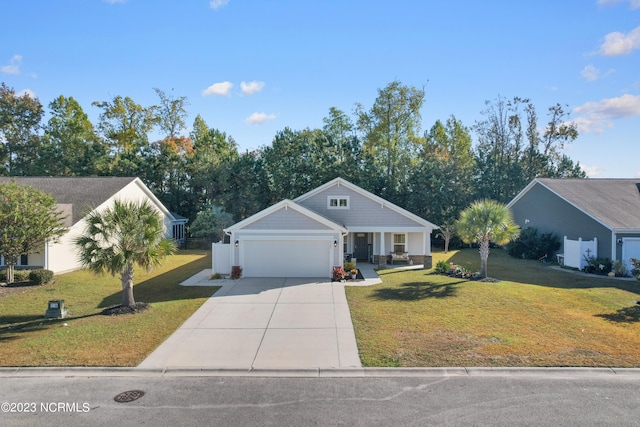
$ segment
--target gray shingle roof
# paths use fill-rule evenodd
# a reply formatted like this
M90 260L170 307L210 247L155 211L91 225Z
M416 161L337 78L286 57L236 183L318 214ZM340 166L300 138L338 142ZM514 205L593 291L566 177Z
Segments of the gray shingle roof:
M135 177L0 177L0 183L14 180L21 185L31 186L53 196L65 214L71 213L71 222L64 225L75 224L92 209L100 205L136 179Z
M640 179L559 179L541 178L537 181L587 213L613 229L640 229Z

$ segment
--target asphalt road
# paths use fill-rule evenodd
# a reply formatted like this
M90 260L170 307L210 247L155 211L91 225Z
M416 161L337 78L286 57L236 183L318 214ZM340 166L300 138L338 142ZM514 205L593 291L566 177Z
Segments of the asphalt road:
M160 426L256 426L359 425L374 426L473 425L606 426L640 425L640 376L546 373L520 375L444 375L400 377L316 378L222 377L171 376L75 377L50 376L36 377L0 377L0 426L124 426L137 425ZM132 390L142 390L144 395L133 402L119 403L114 400L115 395Z

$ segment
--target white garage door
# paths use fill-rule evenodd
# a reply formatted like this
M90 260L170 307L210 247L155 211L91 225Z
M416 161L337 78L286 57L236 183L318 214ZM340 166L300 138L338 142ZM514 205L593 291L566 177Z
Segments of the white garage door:
M629 263L629 258L635 258L640 259L640 238L623 238L622 255L628 269L632 269L634 267Z
M248 277L321 277L326 278L331 276L331 256L332 246L330 240L243 240L241 244L241 261L243 265L243 276Z

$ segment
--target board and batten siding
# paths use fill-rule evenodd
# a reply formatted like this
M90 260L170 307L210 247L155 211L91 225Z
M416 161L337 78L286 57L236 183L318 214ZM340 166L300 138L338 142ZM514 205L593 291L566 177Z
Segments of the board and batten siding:
M531 189L512 205L511 209L515 222L523 228L531 227L538 230L538 234L547 233L553 233L557 235L562 243L564 235L571 240L577 240L581 238L585 240L592 240L595 236L598 240L598 256L611 257L612 239L612 231L552 192L537 182ZM561 248L558 252L562 252L565 248Z
M283 207L275 212L273 212L267 216L245 226L244 230L304 230L330 230L329 227L291 208L287 209Z
M349 188L335 185L308 198L299 202L299 204L312 210L326 217L339 224L343 224L347 227L355 230L359 227L393 226L398 228L405 227L425 227L411 219ZM334 197L349 197L349 209L329 209L327 205L327 199L329 196Z

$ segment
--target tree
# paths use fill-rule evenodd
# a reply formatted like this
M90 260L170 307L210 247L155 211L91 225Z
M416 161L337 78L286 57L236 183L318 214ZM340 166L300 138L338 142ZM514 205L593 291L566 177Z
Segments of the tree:
M319 158L319 161L323 166L320 172L321 176L317 178L322 182L326 182L338 176L340 176L352 182L357 182L361 176L361 145L356 133L356 129L354 124L347 114L332 106L329 111L329 116L323 119L322 133L323 137L319 142L321 146L316 154Z
M54 241L66 232L63 226L63 214L57 210L57 202L53 197L32 187L19 185L15 181L0 183L0 255L4 257L7 268L7 282L11 284L14 280L14 267L17 263L21 255L41 251L48 240Z
M43 165L39 168L45 174L55 176L89 176L98 174L101 169L106 167L107 159L107 148L105 143L98 137L92 124L80 105L72 96L68 98L61 95L49 104L51 116L45 128L43 150L41 158Z
M99 119L98 128L110 145L113 157L109 173L113 175L126 176L137 176L142 166L141 157L142 152L148 148L149 143L148 134L158 122L159 118L156 114L157 106L144 107L136 103L128 97L115 96L112 101L95 102L91 104L102 109Z
M224 233L223 229L233 224L234 223L232 215L230 213L224 212L223 208L219 206L210 206L209 208L199 212L189 229L190 234L194 237L206 238L212 242L218 242L224 238Z
M536 177L568 177L583 178L587 176L581 171L579 164L574 164L562 151L566 145L574 141L578 135L576 126L568 121L568 114L559 103L548 109L548 121L541 136L539 129L537 113L533 104L527 99L515 97L510 101L499 96L494 102L486 101L487 109L481 113L486 117L474 126L478 139L476 150L476 196L480 198L489 198L504 202L512 199L524 186Z
M325 139L322 130L309 128L299 131L286 128L282 131L278 132L274 138L271 146L264 148L262 155L264 170L268 180L270 201L271 204L283 199L292 199L322 184L320 176L324 166L321 162L320 154L322 145Z
M161 102L157 110L159 126L161 130L165 133L165 137L172 138L177 137L179 132L186 127L185 124L185 119L188 115L185 107L188 103L186 95L174 99L173 95L168 96L161 90L157 88L153 89L160 98Z
M224 190L231 184L228 180L229 167L238 158L237 145L235 140L224 132L208 126L199 114L194 121L190 136L193 143L193 153L187 165L191 179L190 181L191 187L190 191L197 196L194 213L209 205L215 204L219 205L218 198L222 196Z
M4 167L9 175L27 175L33 172L33 167L37 162L37 156L39 155L40 137L37 133L40 127L40 123L44 112L42 105L37 98L31 97L28 93L18 96L13 89L2 83L0 87L0 141L3 145L0 149L0 166Z
M453 223L460 213L472 201L473 175L475 161L469 129L452 115L444 124L438 120L429 132L425 132L424 139L420 154L420 164L414 168L413 175L409 185L411 189L411 196L407 203L407 208L437 224Z
M98 274L108 272L114 276L119 273L122 286L122 307L128 307L135 305L133 290L134 269L135 264L148 270L160 264L164 257L176 252L175 241L164 238L164 224L162 216L148 201L136 202L115 200L113 207L91 213L86 217L87 225L83 234L74 241L79 251L79 260L86 267Z
M485 199L473 203L459 215L460 217L456 224L456 232L466 244L476 242L479 246L479 250L481 261L481 277L487 278L487 265L490 246L490 242L500 245L506 244L516 239L520 233L520 228L514 221L510 212L505 205L493 200Z
M397 194L406 190L411 169L416 160L416 156L420 138L421 109L424 103L425 91L414 87L409 87L396 80L388 84L384 89L378 90L378 95L371 110L365 111L361 104L356 104L357 126L362 135L363 149L366 160L370 162L369 169L370 175L379 175L384 178L383 188L373 190L390 200L398 203Z
M444 242L444 254L448 253L449 247L451 240L455 235L455 226L449 223L445 223L440 226L437 232L436 237L443 238Z

